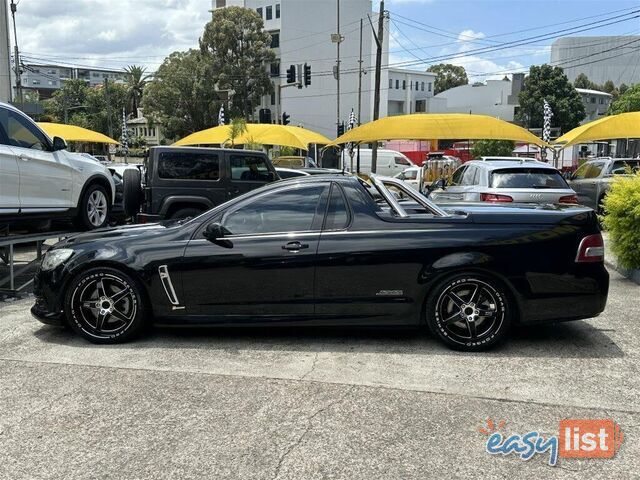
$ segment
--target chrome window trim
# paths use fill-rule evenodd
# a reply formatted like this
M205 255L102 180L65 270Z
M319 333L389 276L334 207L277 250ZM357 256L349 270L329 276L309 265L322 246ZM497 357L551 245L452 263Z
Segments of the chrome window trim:
M433 214L439 217L449 217L449 214L421 194L410 185L396 178L379 176L374 174L370 175L374 185L400 217L405 218L410 217L400 205L386 187L385 184L391 184L401 190L414 200L424 207Z

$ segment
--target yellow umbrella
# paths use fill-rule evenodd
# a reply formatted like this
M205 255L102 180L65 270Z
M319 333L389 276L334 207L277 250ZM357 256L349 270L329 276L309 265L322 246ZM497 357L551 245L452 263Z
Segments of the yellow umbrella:
M233 141L234 144L240 145L248 143L253 143L288 146L307 150L309 144L329 144L331 140L316 132L299 127L270 124L247 124L245 132ZM174 143L174 145L222 144L230 142L230 126L220 126L196 132Z
M351 142L358 143L368 143L383 140L405 139L410 140L461 139L488 139L521 141L538 145L545 146L545 142L522 127L486 115L464 114L410 114L387 117L362 125L347 132L335 140L332 145L342 144Z
M558 138L554 143L563 147L567 147L571 145L599 140L627 138L640 138L640 112L629 112L605 117L577 127Z
M67 141L78 142L99 143L118 144L119 142L101 133L90 130L79 126L45 122L39 122L38 125L43 130L52 138L56 136L63 138Z

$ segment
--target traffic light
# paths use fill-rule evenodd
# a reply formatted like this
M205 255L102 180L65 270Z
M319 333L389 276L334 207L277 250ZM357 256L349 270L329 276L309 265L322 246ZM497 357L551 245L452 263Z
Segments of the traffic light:
M304 65L304 83L305 87L310 86L311 84L311 66L306 63Z
M282 125L288 125L290 122L290 115L289 115L285 112L283 112L282 117Z
M295 65L290 65L290 67L286 70L287 76L287 82L288 84L297 82L296 81L296 69Z
M342 122L338 124L337 129L337 135L338 137L344 134L345 132L345 127L344 122Z

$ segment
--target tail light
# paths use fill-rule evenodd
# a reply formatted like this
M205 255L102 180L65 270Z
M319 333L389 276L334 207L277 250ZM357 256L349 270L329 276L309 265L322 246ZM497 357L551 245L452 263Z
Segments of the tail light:
M579 245L575 261L576 263L604 262L604 244L602 235L599 233L584 237L581 241Z
M513 198L511 196L505 195L496 194L488 193L481 193L480 197L481 201L488 202L493 202L504 203L513 202Z
M577 196L574 194L572 195L568 195L560 197L559 202L561 204L579 204Z

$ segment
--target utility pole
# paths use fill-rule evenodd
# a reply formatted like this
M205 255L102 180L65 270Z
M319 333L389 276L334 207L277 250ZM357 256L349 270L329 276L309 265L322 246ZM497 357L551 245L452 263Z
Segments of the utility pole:
M384 17L385 13L384 8L384 0L380 1L378 24L378 31L376 36L374 31L377 48L376 55L375 76L374 99L373 121L379 119L380 96L381 69L382 51L384 35ZM377 167L377 141L372 144L372 160L371 169L372 173L376 173Z
M336 109L337 115L337 125L341 124L340 123L340 45L342 38L340 32L340 0L336 0L337 12L337 34L338 38L337 45L337 62L336 60L337 68L337 101Z
M362 78L363 74L362 65L363 61L362 59L363 37L363 20L361 17L360 22L359 52L359 75L358 94L357 125L360 126L361 124L361 114L362 92ZM360 144L358 144L357 149L356 172L359 173L360 171Z
M15 14L17 10L17 6L14 0L11 0L10 8L12 16L13 23L14 37L14 57L16 81L16 93L18 98L21 105L24 103L22 88L21 77L20 61L18 43L17 38L17 34Z
M105 78L104 83L105 94L107 113L107 117L109 137L113 138L112 120L111 115L111 107L109 94L108 83L108 78Z

